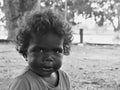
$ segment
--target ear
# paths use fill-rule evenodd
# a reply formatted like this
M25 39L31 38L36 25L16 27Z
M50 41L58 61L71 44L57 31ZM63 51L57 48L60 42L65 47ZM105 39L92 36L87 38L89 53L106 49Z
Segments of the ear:
M28 61L26 57L25 60L26 61Z
M25 61L28 61L27 56L27 55L22 56L25 58Z

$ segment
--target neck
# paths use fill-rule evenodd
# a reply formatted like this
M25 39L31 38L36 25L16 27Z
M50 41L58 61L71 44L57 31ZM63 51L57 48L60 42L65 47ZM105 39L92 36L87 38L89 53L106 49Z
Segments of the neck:
M47 84L51 86L52 85L53 86L57 86L59 81L59 76L58 72L55 72L51 74L52 75L48 77L44 77L43 79Z

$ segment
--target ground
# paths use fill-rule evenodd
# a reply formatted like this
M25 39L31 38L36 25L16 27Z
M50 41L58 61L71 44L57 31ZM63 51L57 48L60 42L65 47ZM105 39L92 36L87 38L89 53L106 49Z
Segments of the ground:
M87 44L83 45L72 45L72 48L71 53L69 56L65 56L63 61L63 65L61 69L62 69L67 72L70 78L71 86L72 89L70 90L120 90L120 76L119 78L120 72L120 46L115 45L109 46L111 45L90 45ZM8 90L8 87L12 79L21 73L24 68L27 64L23 57L17 52L16 53L15 47L13 44L9 43L0 43L0 90Z

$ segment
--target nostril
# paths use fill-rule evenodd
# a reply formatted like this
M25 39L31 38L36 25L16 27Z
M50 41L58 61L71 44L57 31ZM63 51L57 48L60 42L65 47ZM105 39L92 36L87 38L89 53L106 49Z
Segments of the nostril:
M45 58L45 61L53 61L53 58L52 57L49 57Z

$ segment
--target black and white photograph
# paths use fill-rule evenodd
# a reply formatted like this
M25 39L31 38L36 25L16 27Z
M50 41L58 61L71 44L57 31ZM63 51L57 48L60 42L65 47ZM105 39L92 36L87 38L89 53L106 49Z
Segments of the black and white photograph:
M0 0L0 90L120 90L120 0Z

